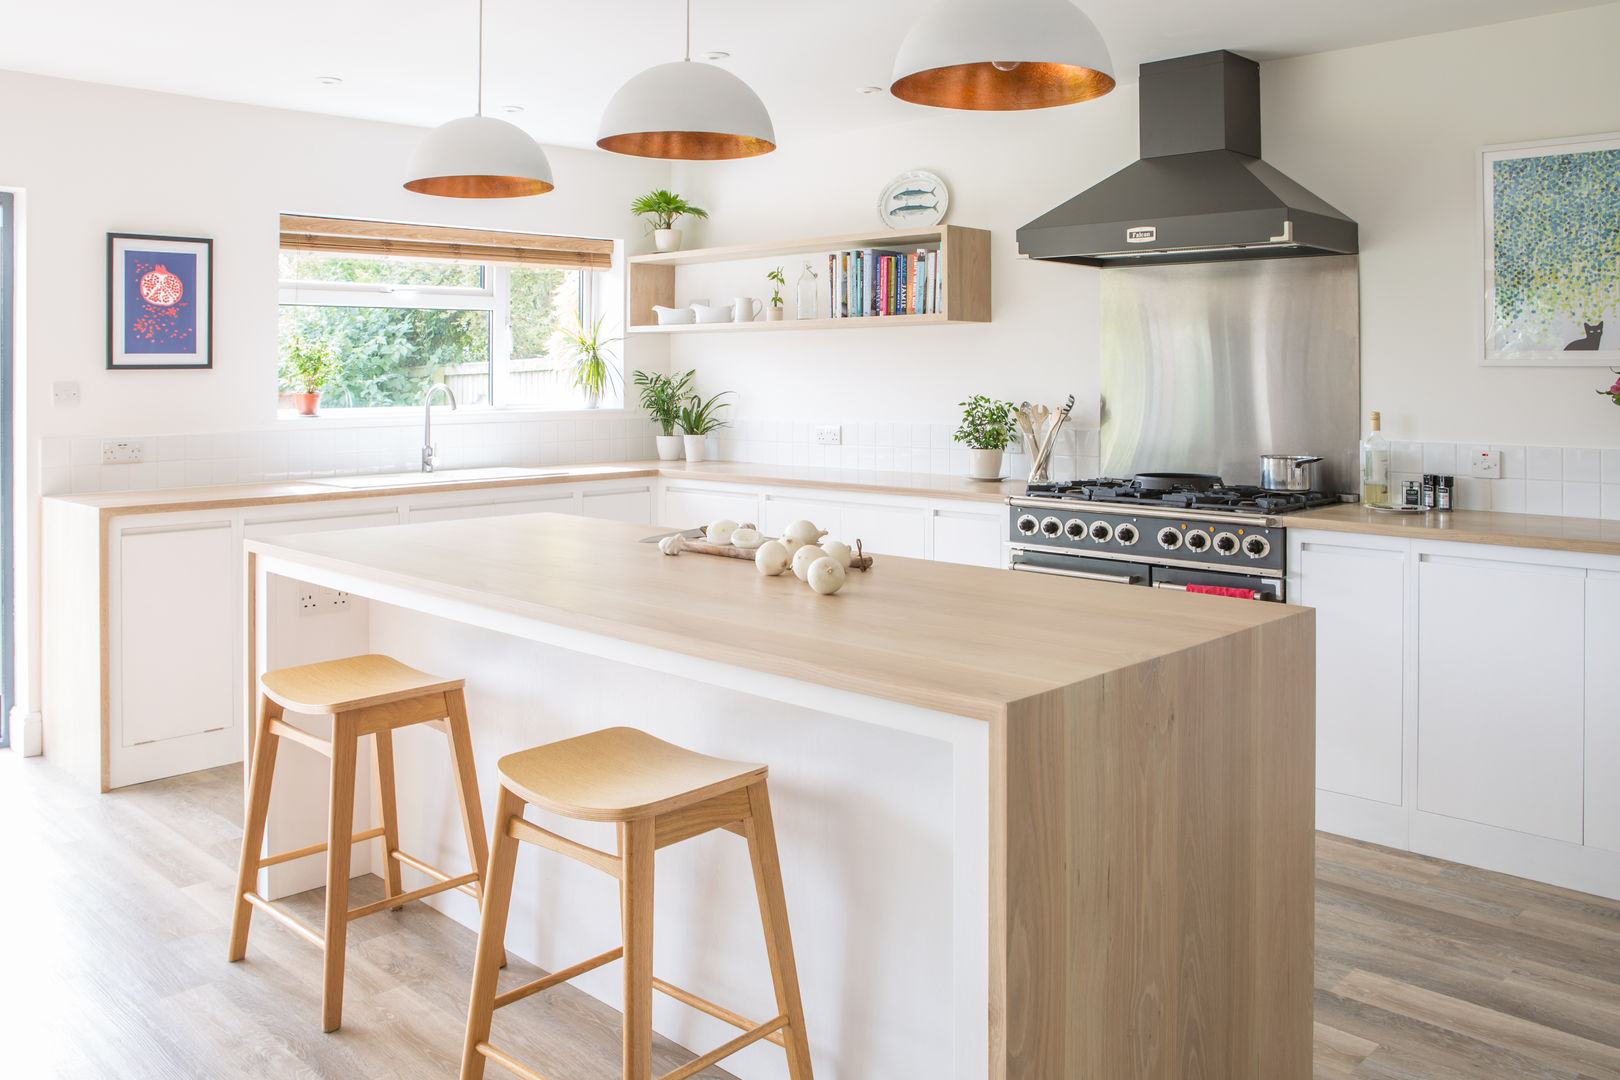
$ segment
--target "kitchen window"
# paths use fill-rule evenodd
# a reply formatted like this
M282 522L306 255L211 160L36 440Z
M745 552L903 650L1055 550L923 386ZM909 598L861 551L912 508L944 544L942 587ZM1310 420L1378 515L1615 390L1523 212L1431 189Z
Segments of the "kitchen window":
M585 396L573 388L569 370L575 356L558 332L595 323L599 309L597 283L610 258L611 242L520 234L283 216L279 272L281 366L279 385L282 408L292 408L285 349L294 338L328 344L337 367L321 398L322 409L380 409L420 405L428 388L440 381L450 386L461 406L572 410L586 407Z

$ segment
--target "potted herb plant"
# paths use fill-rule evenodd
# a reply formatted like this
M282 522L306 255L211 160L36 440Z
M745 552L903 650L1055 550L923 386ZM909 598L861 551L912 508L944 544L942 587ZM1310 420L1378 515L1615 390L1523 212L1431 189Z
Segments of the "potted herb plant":
M658 189L636 199L631 206L631 213L647 218L654 231L655 248L659 251L678 251L681 246L681 230L674 228L674 224L682 215L706 220L708 216L706 211L689 203L680 196L667 190Z
M785 277L784 268L780 266L768 272L767 277L772 284L773 291L766 315L768 321L781 321L784 316L782 290L785 286Z
M994 400L982 395L976 395L959 404L964 408L963 419L954 439L970 448L969 478L984 480L999 480L1003 478L1003 460L1005 449L1012 440L1015 422L1015 406L1010 402Z
M587 408L598 409L602 395L618 382L618 370L609 361L606 347L621 339L601 337L604 318L600 318L588 329L582 324L559 330L560 337L576 356L572 365L560 370L571 378L573 387L584 394Z
M685 453L687 462L702 462L705 457L705 442L707 435L727 425L727 421L718 416L720 410L729 407L729 403L723 403L719 400L732 392L724 391L704 402L697 393L692 394L681 409L678 421L684 435Z
M299 416L316 416L323 388L338 376L339 368L330 343L321 339L307 340L294 336L285 346L279 374L284 386L290 390Z
M681 421L682 404L690 388L690 382L695 376L695 370L690 370L678 376L638 371L634 373L634 383L640 390L640 405L661 428L662 434L655 436L658 455L661 460L677 460L682 450L682 439L674 430Z

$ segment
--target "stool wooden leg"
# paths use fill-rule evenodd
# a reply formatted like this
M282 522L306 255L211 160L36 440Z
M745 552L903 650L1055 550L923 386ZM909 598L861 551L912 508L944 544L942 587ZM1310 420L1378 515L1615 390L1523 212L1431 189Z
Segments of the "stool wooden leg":
M655 836L654 819L650 817L620 824L619 831L623 878L621 890L624 956L623 1059L625 1080L650 1080L652 1073L653 915Z
M385 895L391 897L403 893L400 863L392 856L400 847L392 733L388 728L375 732L374 754L380 819L383 830L382 845L384 858L382 875L385 883ZM389 910L402 911L402 905Z
M489 1040L499 968L504 965L504 938L509 912L519 841L509 835L509 821L523 814L524 799L502 786L494 820L493 846L488 872L484 880L481 917L460 1075L461 1080L482 1080L486 1058L476 1049L479 1044Z
M261 694L255 729L253 760L249 775L249 787L228 957L233 963L244 957L253 908L243 897L256 888L279 737L270 732L270 722L283 716L283 707Z
M464 692L459 689L444 694L448 713L446 728L458 798L470 858L479 877L479 899L482 906L487 877L489 854L465 701ZM506 967L507 959L503 946L499 962L501 967Z
M333 718L327 878L325 906L322 1018L323 1030L329 1032L341 1027L350 872L358 741L351 724L342 713Z
M788 1025L783 1032L790 1077L794 1080L812 1080L810 1056L786 908L785 897L766 782L760 781L747 788L751 814L745 826L779 1013L787 1017Z

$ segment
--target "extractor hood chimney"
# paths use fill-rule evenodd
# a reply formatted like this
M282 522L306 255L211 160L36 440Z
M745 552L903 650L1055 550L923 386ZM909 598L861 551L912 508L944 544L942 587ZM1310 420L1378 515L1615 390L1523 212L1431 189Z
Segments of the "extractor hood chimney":
M1113 266L1355 253L1359 249L1357 224L1261 159L1259 67L1254 61L1224 50L1140 65L1140 160L1017 230L1019 251L1031 257L1099 266Z

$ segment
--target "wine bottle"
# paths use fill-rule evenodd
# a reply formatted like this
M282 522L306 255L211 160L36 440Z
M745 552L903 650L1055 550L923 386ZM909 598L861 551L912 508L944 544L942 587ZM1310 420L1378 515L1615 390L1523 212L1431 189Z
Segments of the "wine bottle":
M1389 491L1389 445L1381 432L1381 414L1375 411L1371 415L1371 431L1360 447L1361 500L1364 505L1390 506Z

